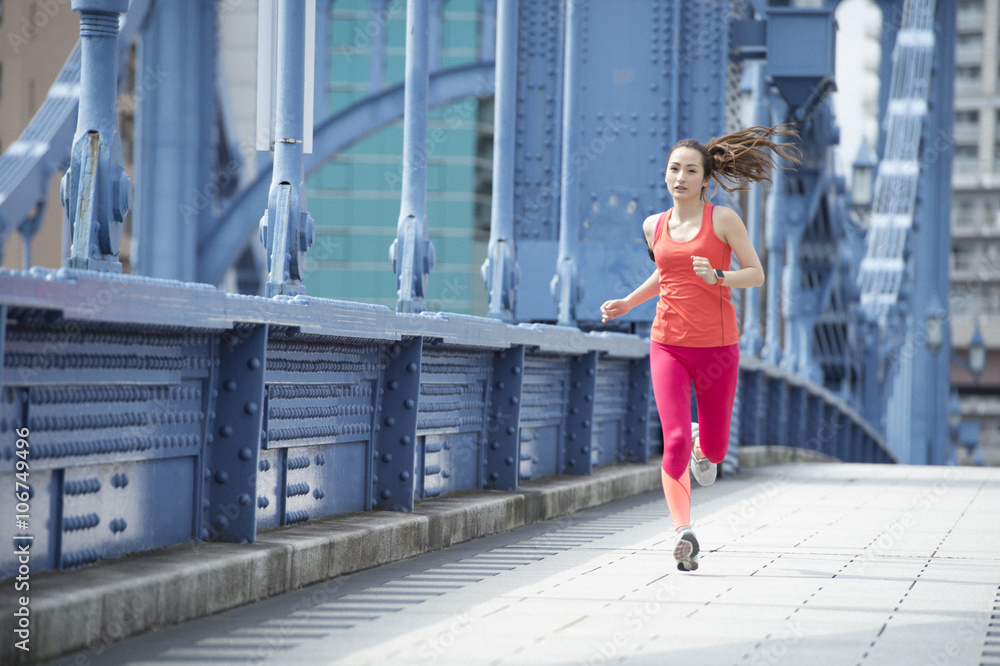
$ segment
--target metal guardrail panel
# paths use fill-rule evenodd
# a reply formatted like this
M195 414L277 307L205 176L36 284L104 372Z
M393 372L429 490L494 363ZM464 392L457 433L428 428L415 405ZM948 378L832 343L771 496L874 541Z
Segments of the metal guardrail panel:
M383 308L320 299L239 297L180 283L69 271L35 271L31 274L0 273L0 288L9 316L3 321L4 363L0 426L7 433L24 426L31 430L31 521L37 569L63 568L193 539L252 541L258 530L339 513L376 508L411 510L416 499L460 490L515 487L520 479L566 473L588 473L593 465L648 459L656 424L649 382L648 341L621 334L588 333L568 327L506 324L490 319L449 315L398 315ZM892 460L873 431L834 395L757 360L741 360L741 420L735 425L744 443L801 445L854 460ZM0 443L0 482L11 482L17 458L10 440ZM13 495L0 493L0 509L14 513ZM13 571L14 561L4 555L0 573Z

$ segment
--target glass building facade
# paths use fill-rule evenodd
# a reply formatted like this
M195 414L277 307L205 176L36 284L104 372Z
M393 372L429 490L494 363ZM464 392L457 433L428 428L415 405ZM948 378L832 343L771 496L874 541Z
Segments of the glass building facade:
M317 227L304 282L310 295L384 305L395 309L397 298L396 278L389 262L389 248L395 238L400 206L402 175L403 128L401 119L355 143L335 157L307 181L308 205ZM427 280L427 310L486 315L487 296L479 275L488 240L492 142L492 100L467 99L431 110L428 121L427 192L427 216L430 238L436 249L436 264ZM330 11L329 85L326 91L329 114L335 114L376 93L404 83L406 7L402 0L374 3L369 0L335 0ZM476 63L481 54L479 1L475 0L432 1L433 30L440 38L440 49L431 48L431 71Z

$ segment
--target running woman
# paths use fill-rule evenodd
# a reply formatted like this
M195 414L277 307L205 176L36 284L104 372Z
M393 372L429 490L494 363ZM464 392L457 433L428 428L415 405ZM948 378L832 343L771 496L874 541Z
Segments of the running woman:
M739 334L730 289L757 287L764 283L764 273L743 221L733 209L709 203L708 185L711 180L728 192L747 189L746 182L771 181L769 173L777 166L774 154L798 165L798 150L791 144L774 142L773 138L798 135L790 126L782 125L771 127L752 127L701 143L693 139L680 140L670 151L664 179L675 206L667 211L647 217L642 225L645 239L656 268L643 284L625 298L608 300L601 307L603 323L621 316L655 296L659 297L651 332L650 359L653 390L664 438L661 478L668 509L675 527L674 556L679 570L692 571L698 568L699 543L691 527L690 512L691 474L703 486L712 484L727 450L738 374ZM690 385L694 382L698 419L692 424L690 409ZM740 269L731 270L731 257L735 253Z

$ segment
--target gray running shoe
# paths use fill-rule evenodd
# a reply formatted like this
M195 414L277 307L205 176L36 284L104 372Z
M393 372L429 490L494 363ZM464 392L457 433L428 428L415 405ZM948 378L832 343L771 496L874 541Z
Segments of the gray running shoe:
M688 525L677 529L673 553L675 559L677 563L678 570L683 571L693 571L698 569L698 561L697 556L700 549L698 541L692 529Z
M708 486L713 484L717 477L717 465L711 462L706 458L697 458L695 451L698 445L698 441L699 427L698 423L692 423L692 439L693 443L689 467L690 471L700 486Z

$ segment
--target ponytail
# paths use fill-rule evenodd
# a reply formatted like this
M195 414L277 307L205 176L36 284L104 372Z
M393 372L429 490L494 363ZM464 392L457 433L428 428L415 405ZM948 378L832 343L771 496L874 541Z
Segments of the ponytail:
M710 140L706 145L692 139L681 140L670 151L683 147L693 148L702 154L705 178L715 180L717 186L728 192L749 189L747 182L771 182L770 172L775 168L789 168L776 162L774 155L799 165L801 152L793 143L774 142L773 138L792 137L798 138L798 134L790 124L783 124L771 127L757 126L744 129Z

